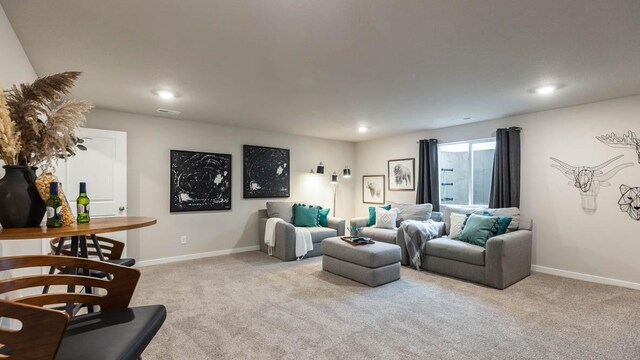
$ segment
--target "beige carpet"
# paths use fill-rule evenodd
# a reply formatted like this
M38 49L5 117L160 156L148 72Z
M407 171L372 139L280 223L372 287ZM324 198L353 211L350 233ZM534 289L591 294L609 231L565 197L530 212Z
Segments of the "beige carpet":
M258 252L239 254L144 268L133 304L165 304L168 309L167 321L144 355L144 359L441 359L640 359L640 291L595 284L541 274L536 274L503 291L488 288L435 274L403 268L401 280L378 288L371 288L322 271L320 258L285 263Z

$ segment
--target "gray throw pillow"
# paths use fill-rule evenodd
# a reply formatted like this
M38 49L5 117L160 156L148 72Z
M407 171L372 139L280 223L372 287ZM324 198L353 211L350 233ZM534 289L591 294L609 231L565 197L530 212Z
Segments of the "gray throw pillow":
M269 218L280 218L289 223L293 223L293 208L294 202L272 201L274 202L266 202L267 212Z
M443 205L444 209L444 215L445 229L447 234L450 234L451 228L451 214L454 213L461 214L465 215L472 214L479 210L482 212L485 209L481 209L467 206L461 206Z
M401 223L405 220L427 221L431 216L433 205L431 204L406 204L390 202L392 208L398 209L397 226L399 227Z

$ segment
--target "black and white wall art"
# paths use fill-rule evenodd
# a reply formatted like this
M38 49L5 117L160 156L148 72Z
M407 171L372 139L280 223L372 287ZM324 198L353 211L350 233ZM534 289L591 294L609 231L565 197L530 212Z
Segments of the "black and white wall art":
M637 160L640 164L640 140L633 131L629 130L627 133L620 136L613 132L612 133L599 136L596 136L596 139L606 145L611 147L622 148L627 148L634 149L637 155Z
M388 160L388 173L389 191L411 191L415 190L415 158L410 158L408 159L404 159Z
M243 170L243 198L265 198L290 197L290 154L289 149L244 145L243 151L244 155Z
M363 203L372 204L385 204L385 175L363 175Z
M551 164L552 167L562 172L563 175L570 180L568 184L576 188L580 191L582 208L586 213L594 213L597 209L597 197L601 187L611 186L609 180L618 173L622 169L633 165L633 163L623 163L607 170L607 167L625 155L619 155L596 166L574 166L552 157L550 159L555 162Z
M231 180L232 160L230 154L222 154L175 150L171 150L171 174L170 187L171 199L170 212L218 210L227 210L231 209L232 194L231 190L232 178Z
M627 213L632 220L640 221L640 187L630 187L626 185L622 184L620 187L621 196L618 202L621 210L622 211Z

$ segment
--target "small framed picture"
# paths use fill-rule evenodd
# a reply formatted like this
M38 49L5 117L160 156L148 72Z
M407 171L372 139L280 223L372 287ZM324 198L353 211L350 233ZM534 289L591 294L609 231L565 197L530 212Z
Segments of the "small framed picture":
M410 158L408 159L404 159L388 160L388 168L389 190L392 191L411 191L415 190L415 158Z
M372 204L385 204L385 175L363 175L363 203Z

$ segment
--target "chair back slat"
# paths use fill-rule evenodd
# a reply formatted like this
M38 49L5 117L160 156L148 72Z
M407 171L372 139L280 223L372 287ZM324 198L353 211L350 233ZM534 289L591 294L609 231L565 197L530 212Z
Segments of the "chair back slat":
M74 293L69 293L65 301L83 304L83 301L91 300L91 304L99 304L103 310L127 308L141 273L138 270L105 262L96 261L82 258L62 256L31 255L26 256L0 257L0 271L34 267L72 268L98 270L112 275L112 280L103 280L81 275L59 274L45 274L19 278L12 278L0 281L0 294L5 294L26 287L42 286L51 284L58 285L81 285L96 286L106 290L108 295L97 295L105 300L97 300L93 298L86 298ZM41 305L53 304L54 299L46 294L36 294L29 298L37 299L39 296L43 300L29 300L29 303Z
M98 236L97 238L101 250L105 258L109 260L116 260L120 259L124 250L124 243L113 239ZM97 256L98 254L96 250L95 245L89 237L87 239L87 244L88 254L91 256ZM74 256L71 251L70 241L65 241L61 250L61 255ZM56 238L50 240L51 255L56 253L59 241L64 241L64 239Z
M8 359L31 360L54 359L63 337L68 321L68 317L64 312L36 307L31 305L19 304L3 300L0 300L0 315L19 320L22 326L20 330L12 330L4 328L0 328L0 344L10 352Z
M46 306L57 305L70 303L88 305L98 305L102 308L105 302L104 296L98 295L79 293L49 293L45 294L41 294L21 297L12 299L13 302L43 307Z
M93 277L59 274L54 274L50 275L32 275L2 280L0 280L0 294L35 287L45 286L66 285L86 286L105 289L109 286L109 281Z

